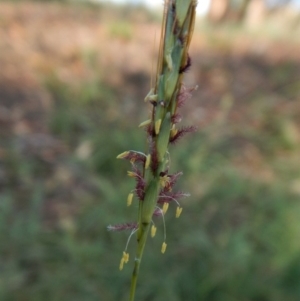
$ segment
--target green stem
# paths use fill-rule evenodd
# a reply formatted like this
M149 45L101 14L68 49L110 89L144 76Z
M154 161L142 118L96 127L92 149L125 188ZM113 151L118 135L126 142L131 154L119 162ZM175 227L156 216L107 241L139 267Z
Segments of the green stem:
M136 288L137 281L139 273L140 264L142 259L142 257L146 243L146 242L150 227L150 223L146 224L141 225L142 229L140 237L138 237L138 242L136 255L134 269L132 274L131 283L130 293L130 297L129 301L134 301Z
M161 186L160 182L162 174L166 173L166 156L170 139L170 135L171 129L174 124L172 117L176 112L178 92L180 93L183 69L187 69L189 61L188 50L195 19L196 0L166 0L165 5L165 9L166 13L163 18L163 25L160 44L159 56L156 83L154 89L156 95L157 93L160 102L153 106L152 119L152 128L154 132L151 137L151 142L153 139L153 146L150 147L149 152L154 160L157 160L155 168L148 172L147 181L147 186L144 197L139 206L137 240L137 248L135 262L131 280L130 297L129 301L134 301L140 266L150 227L153 215ZM146 180L145 168L143 174Z

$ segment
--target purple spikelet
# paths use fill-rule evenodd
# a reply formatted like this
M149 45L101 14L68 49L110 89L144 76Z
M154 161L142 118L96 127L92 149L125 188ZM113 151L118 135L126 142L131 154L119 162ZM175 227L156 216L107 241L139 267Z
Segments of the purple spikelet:
M170 143L173 144L177 143L185 134L194 132L198 129L194 126L186 126L188 127L184 127L180 129L179 129L175 135L170 137Z

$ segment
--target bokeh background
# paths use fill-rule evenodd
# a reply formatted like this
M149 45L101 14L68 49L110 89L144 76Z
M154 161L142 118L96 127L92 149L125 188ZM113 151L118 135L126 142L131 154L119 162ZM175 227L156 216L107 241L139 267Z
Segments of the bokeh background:
M115 159L118 154L129 149L146 150L145 132L136 126L147 118L149 110L143 99L149 90L157 58L158 38L160 30L162 3L151 10L138 1L118 5L110 2L0 1L0 300L7 301L127 301L136 240L130 243L131 260L121 273L118 266L129 233L111 233L106 230L107 225L135 220L137 205L126 208L126 197L135 184L126 175L129 163ZM300 59L300 13L296 1L265 1L212 0L198 17L191 49L192 67L185 77L186 86L200 86L183 110L183 125L196 125L199 131L184 138L171 149L173 172L182 170L184 174L177 187L192 194L182 202L183 212L180 219L175 219L175 208L171 207L166 216L168 250L164 256L160 252L163 229L161 221L157 221L158 233L155 239L149 239L141 268L136 300L151 301L300 301L300 295Z

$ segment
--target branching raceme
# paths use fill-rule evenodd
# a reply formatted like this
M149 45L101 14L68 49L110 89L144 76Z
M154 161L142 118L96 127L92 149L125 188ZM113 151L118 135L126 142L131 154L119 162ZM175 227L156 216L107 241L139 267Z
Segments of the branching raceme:
M195 131L194 126L178 128L177 124L182 120L178 110L191 96L191 92L196 88L186 88L182 82L183 74L191 67L191 59L188 53L188 49L191 41L195 18L196 0L169 0L164 3L164 15L160 40L160 46L155 85L145 97L145 101L150 103L152 107L151 118L139 125L146 129L148 145L148 150L146 154L136 151L130 150L121 154L116 158L130 160L132 170L128 171L128 176L134 178L136 183L135 189L130 192L127 199L127 205L130 206L135 197L138 201L139 205L137 222L133 222L109 226L108 229L113 231L130 230L131 232L128 242L132 235L137 234L137 247L135 259L135 264L132 276L130 295L130 301L134 301L138 273L149 230L153 238L157 229L153 222L153 217L164 217L170 203L177 204L176 217L180 216L182 208L178 200L189 195L179 191L173 191L173 187L183 172L178 172L173 174L169 174L170 164L170 156L168 150L169 144L175 144L187 133ZM129 261L129 256L127 252L127 244L120 263L120 270L124 269L123 265ZM164 241L160 252L165 253L167 245L165 240L166 236L164 228Z

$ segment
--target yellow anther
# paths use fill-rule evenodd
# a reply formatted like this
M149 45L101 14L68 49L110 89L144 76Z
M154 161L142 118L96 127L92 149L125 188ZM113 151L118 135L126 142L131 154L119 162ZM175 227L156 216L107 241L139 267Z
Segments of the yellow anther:
M152 101L157 101L158 97L158 95L156 94L151 94L153 95L149 95L147 99L147 100Z
M116 157L118 159L122 159L129 155L130 152L128 151L126 151L120 154Z
M129 253L123 252L123 255L124 263L127 263L129 260Z
M133 193L129 193L128 197L127 198L127 206L130 206L132 203L133 198L134 194Z
M171 129L171 135L172 139L178 132L178 129L176 129L175 127Z
M151 237L154 237L156 233L157 228L153 225L152 224L151 231Z
M120 271L123 269L125 261L124 256L125 255L123 255L122 259L121 259L119 267Z
M151 156L149 153L146 158L145 167L146 170L149 166L151 161Z
M159 119L155 122L155 132L157 136L159 134L162 121L163 120Z
M167 54L165 58L166 60L167 66L168 64L168 69L171 71L173 68L172 58L170 53L168 54Z
M136 177L136 173L131 171L127 171L128 176L131 177Z
M177 207L176 212L176 218L179 218L182 212L183 208L181 207Z
M157 101L158 95L156 94L154 94L154 89L152 88L148 93L144 99L145 102L150 101Z
M143 127L149 125L151 123L151 119L149 119L141 123L138 127Z
M167 211L169 206L169 203L165 202L163 205L163 210L162 208L163 214L166 214Z
M164 254L166 250L167 246L168 245L164 242L163 242L161 250L162 254Z

